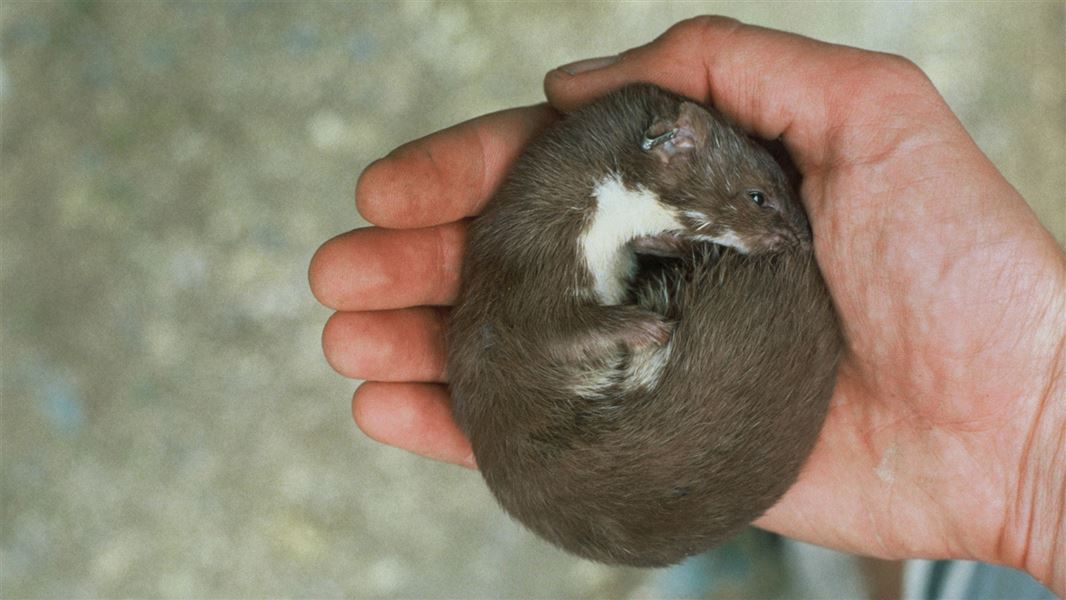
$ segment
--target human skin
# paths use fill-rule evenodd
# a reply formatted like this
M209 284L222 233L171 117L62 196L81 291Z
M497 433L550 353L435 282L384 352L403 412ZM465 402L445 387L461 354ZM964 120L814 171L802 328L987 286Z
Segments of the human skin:
M1026 570L1060 596L1066 594L1066 329L1066 256L1017 192L982 153L920 69L899 57L839 46L719 18L703 17L678 23L653 42L614 57L552 70L544 82L550 104L564 114L629 81L647 81L714 105L757 136L783 140L803 176L801 196L810 217L817 259L843 323L846 349L824 430L796 485L756 525L819 545L882 558L961 558L1003 564ZM372 438L440 460L475 467L469 445L450 417L442 341L447 308L457 294L467 217L477 215L527 141L558 116L551 108L536 106L489 114L402 146L363 172L355 193L359 211L374 227L349 232L326 242L311 261L310 282L317 299L337 311L324 326L323 347L330 365L346 376L367 380L355 393L352 406L356 423Z

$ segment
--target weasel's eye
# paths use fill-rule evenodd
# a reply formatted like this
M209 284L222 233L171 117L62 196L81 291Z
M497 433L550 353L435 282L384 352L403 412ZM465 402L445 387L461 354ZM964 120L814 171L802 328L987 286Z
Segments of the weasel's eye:
M756 190L752 190L747 192L748 197L758 206L763 206L766 202L766 197L764 193L760 191Z

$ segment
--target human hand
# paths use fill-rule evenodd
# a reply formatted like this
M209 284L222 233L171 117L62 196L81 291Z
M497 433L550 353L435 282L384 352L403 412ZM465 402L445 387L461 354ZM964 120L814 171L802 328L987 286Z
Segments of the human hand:
M759 526L822 545L886 558L943 557L976 559L1024 568L1060 594L1066 593L1066 567L1054 558L1066 551L1066 447L1066 340L1066 258L1020 197L979 150L924 75L902 59L709 17L679 23L657 40L583 72L551 71L544 82L551 105L566 112L628 82L648 81L710 103L760 137L783 140L804 177L801 195L811 219L818 261L842 320L847 346L825 428L797 484L758 522ZM327 323L322 342L329 361L342 374L378 382L361 385L352 402L355 419L370 437L443 460L473 466L469 446L451 419L444 382L443 310L456 294L464 231L462 218L476 214L528 139L554 118L549 109L534 107L490 115L409 144L368 168L359 181L357 201L362 216L379 227L344 234L324 244L311 265L312 288L323 303L340 311Z

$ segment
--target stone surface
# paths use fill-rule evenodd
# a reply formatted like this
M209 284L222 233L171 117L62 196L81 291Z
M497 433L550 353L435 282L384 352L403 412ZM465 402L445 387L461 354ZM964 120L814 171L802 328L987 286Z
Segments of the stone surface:
M582 4L159 2L2 2L0 9L0 352L2 360L0 460L0 595L7 597L615 597L650 593L644 573L577 561L533 539L500 513L477 475L374 444L350 422L348 400L355 385L332 373L321 356L318 335L329 312L316 304L305 284L307 263L319 242L361 224L351 202L355 178L364 166L400 143L486 111L539 101L542 74L556 65L645 43L685 16L712 11L837 42L904 54L925 68L980 144L1059 237L1066 240L1066 56L1062 2L1015 4L896 3Z

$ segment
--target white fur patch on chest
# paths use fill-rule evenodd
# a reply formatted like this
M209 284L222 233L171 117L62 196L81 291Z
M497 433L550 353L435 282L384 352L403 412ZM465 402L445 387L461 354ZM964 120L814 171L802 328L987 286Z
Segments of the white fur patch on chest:
M715 236L699 233L713 225L712 221L708 215L702 212L693 210L687 210L684 214L697 223L695 230L696 234L692 236L694 240L709 242L723 246L730 247L743 254L747 254L751 251L745 241L733 232L727 230ZM735 206L726 205L726 209L735 213L737 210Z
M635 258L627 243L637 237L656 234L681 228L675 209L663 203L657 195L641 186L634 189L626 188L618 174L610 174L598 183L592 192L596 206L594 216L579 240L579 247L594 282L594 292L604 305L618 304L624 299L625 283L635 267Z

